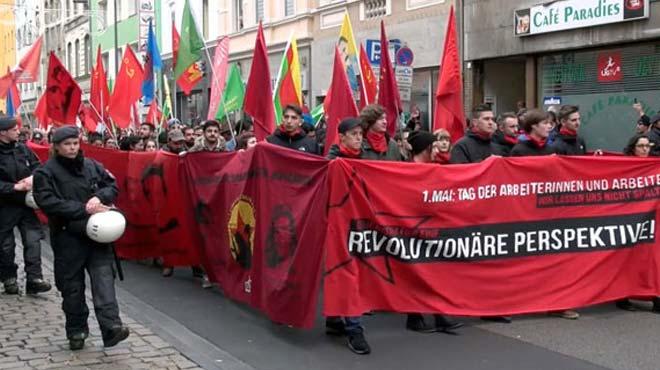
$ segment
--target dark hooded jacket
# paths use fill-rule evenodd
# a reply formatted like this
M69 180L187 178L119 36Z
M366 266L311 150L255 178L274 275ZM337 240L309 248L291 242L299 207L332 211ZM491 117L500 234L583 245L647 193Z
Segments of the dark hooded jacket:
M477 163L482 161L493 154L493 150L490 139L487 140L482 138L475 133L470 131L461 139L455 144L451 152L451 157L450 161L452 164Z
M492 154L501 156L506 157L510 156L511 151L516 144L510 143L505 140L505 136L503 132L498 129L493 136L491 140L492 150Z
M9 227L13 227L15 221L19 219L20 212L33 212L31 208L27 207L25 203L26 191L15 191L14 186L17 182L32 175L32 174L40 165L39 161L35 154L27 147L23 144L19 143L0 143L0 223Z
M555 138L552 144L556 153L563 155L585 155L587 151L586 143L581 137L577 136L571 136L565 135L560 132Z
M266 141L274 145L280 146L295 150L317 155L320 154L318 145L316 141L306 136L306 133L301 129L292 136L287 135L286 133L279 129L277 129L274 133L266 138Z

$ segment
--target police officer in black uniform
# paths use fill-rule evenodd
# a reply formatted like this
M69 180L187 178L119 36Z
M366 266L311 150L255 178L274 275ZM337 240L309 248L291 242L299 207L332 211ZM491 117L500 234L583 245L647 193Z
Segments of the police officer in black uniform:
M15 262L15 250L14 227L18 227L20 232L23 246L26 280L26 294L33 294L50 291L51 285L43 280L41 265L41 249L42 229L34 210L26 205L26 195L32 188L32 173L39 166L39 162L34 153L23 144L18 142L19 132L16 119L9 117L0 117L0 279L3 283L5 294L19 294L19 288L17 282L17 266Z
M114 285L114 257L111 245L98 243L90 239L86 233L86 225L90 215L108 210L118 195L118 189L114 179L99 162L84 157L80 147L79 130L73 126L63 126L55 131L52 138L51 157L34 175L34 194L36 202L48 217L54 258L55 283L63 298L62 308L65 312L67 337L72 350L82 349L89 332L87 321L89 313L85 298L85 269L89 275L92 287L93 304L105 347L112 347L129 336L129 330L121 323Z

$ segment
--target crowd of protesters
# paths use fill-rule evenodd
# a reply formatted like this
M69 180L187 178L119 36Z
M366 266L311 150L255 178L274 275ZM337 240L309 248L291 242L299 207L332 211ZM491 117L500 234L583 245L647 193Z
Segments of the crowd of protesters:
M419 108L412 109L409 122L392 137L387 134L387 118L384 108L378 105L369 105L363 108L359 116L343 119L337 128L338 141L325 150L325 120L315 126L310 117L299 106L289 105L284 108L281 123L266 140L270 144L315 155L325 155L329 159L341 158L420 163L434 163L440 165L478 163L491 156L509 157L550 155L555 154L576 156L604 154L598 149L588 152L587 144L580 133L581 122L579 107L570 105L555 107L547 111L521 108L516 112L501 113L497 117L489 105L476 106L467 122L465 135L453 144L449 132L443 129L430 132L424 129ZM133 130L125 130L111 135L92 132L82 136L82 140L90 145L116 150L152 152L160 150L181 155L190 152L208 151L213 152L246 151L258 145L252 124L248 119L243 119L232 125L225 121L208 120L195 125L182 124L178 119L170 119L159 130L151 123L144 123ZM629 142L622 152L627 156L644 157L660 155L660 113L648 118L640 105L636 103L632 108L640 115L635 126L631 125ZM327 317L326 333L346 337L348 346L355 353L366 354L371 352L359 317ZM437 332L452 333L463 325L442 315L434 315L432 323L427 323L423 315L409 312L406 322L406 329L422 333ZM35 293L46 291L51 287L41 279L39 259L35 257L35 248L24 241L26 252L26 269L28 273L28 289ZM1 275L6 293L14 294L18 291L13 254L0 254ZM28 141L44 146L54 142L54 133L23 127L15 140L22 144ZM26 216L15 222L3 223L3 245L13 249L13 226L27 230L32 218ZM14 148L7 130L0 126L0 150ZM192 267L193 276L201 279L204 289L212 286L201 267ZM549 313L567 319L577 319L580 315L571 309ZM10 178L0 169L0 182L20 183L18 178ZM615 303L621 309L631 310L635 307L626 299ZM511 322L511 317L495 316L481 319L507 323ZM172 275L173 267L152 262L162 268L164 278ZM24 144L20 150L26 158L36 159ZM660 299L654 299L653 311L660 314ZM26 176L37 167L33 162L25 171ZM35 239L29 234L21 230L24 239ZM3 189L4 194L14 190ZM3 215L7 206L2 205Z

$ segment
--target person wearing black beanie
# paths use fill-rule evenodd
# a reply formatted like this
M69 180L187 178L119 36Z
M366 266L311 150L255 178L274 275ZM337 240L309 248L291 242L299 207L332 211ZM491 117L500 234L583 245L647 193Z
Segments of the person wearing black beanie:
M80 149L79 129L74 126L65 126L59 128L53 133L52 157L34 172L34 197L36 202L48 218L51 244L54 257L54 269L56 285L61 294L67 338L71 350L82 350L89 333L88 319L89 313L85 291L85 270L89 276L91 284L92 300L102 336L104 347L111 347L124 340L129 336L129 329L122 324L115 292L113 263L115 259L111 243L100 243L91 239L86 232L86 224L92 215L109 210L118 197L118 189L115 179L99 162L85 157Z

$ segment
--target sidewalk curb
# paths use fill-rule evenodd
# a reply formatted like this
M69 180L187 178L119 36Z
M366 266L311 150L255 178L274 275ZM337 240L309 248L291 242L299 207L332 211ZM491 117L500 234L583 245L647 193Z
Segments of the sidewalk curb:
M256 370L256 369L216 346L167 315L141 300L131 293L116 284L115 288L122 316L126 316L152 330L154 334L171 344L174 348L206 370ZM51 271L53 270L53 258L52 249L47 239L42 242L49 248L42 248L42 266ZM91 299L89 290L86 295Z

